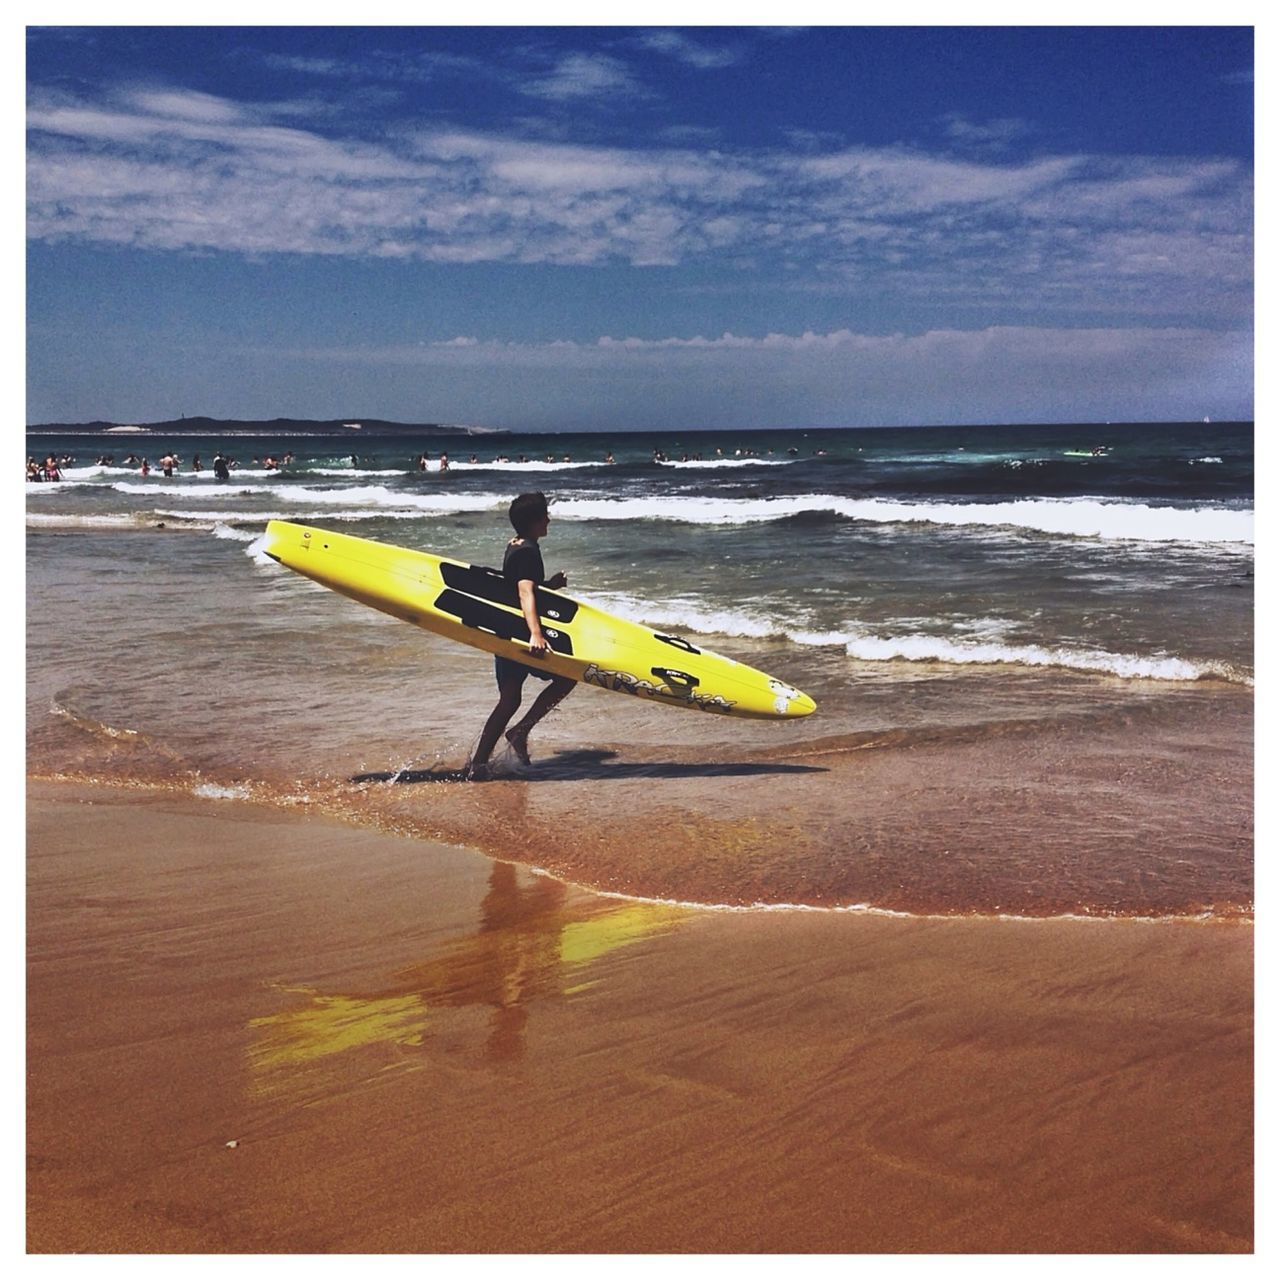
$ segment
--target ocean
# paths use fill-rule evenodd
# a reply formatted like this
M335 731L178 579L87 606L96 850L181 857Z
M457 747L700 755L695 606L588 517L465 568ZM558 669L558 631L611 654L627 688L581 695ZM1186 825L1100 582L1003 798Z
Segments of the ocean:
M1252 423L632 434L179 438L137 434L28 435L28 455L67 457L60 483L27 484L27 772L307 807L357 823L450 841L611 894L728 909L824 909L930 915L1236 917L1252 911L1253 481ZM552 501L546 568L568 572L568 593L755 665L812 694L819 710L798 723L745 722L647 704L581 687L533 734L533 766L500 757L496 781L463 784L461 772L495 696L491 658L362 608L278 567L260 551L267 519L297 520L479 563L500 564L511 497L538 488ZM219 449L239 463L224 483L211 470ZM182 461L170 478L156 464L170 448Z

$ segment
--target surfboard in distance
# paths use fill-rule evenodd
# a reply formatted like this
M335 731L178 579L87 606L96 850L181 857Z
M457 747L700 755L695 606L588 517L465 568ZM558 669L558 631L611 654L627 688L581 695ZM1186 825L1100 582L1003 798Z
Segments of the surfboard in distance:
M816 707L811 697L782 681L674 635L650 629L548 588L537 588L536 603L550 652L544 659L533 658L528 649L529 631L518 602L516 586L496 570L451 560L433 554L274 519L267 524L264 552L273 560L351 599L453 640L591 685L670 706L748 718L789 719L810 714Z

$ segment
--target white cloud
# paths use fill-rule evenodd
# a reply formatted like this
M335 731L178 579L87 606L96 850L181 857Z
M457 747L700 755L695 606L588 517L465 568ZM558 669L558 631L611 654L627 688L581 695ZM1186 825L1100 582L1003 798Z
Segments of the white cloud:
M641 34L639 41L643 47L698 69L717 69L733 65L742 59L742 50L731 46L710 44L701 39L695 40L683 32L674 30L651 30Z
M643 90L622 61L607 55L574 53L564 56L549 73L525 80L519 87L527 94L544 99L562 101L611 95L634 95Z
M463 351L475 359L538 363L549 360L582 363L625 355L729 359L741 357L789 359L837 355L854 362L876 363L933 360L968 363L988 359L1028 358L1070 366L1101 359L1127 361L1137 349L1185 352L1194 345L1236 344L1243 335L1170 328L1124 329L991 326L978 330L932 330L918 334L864 334L845 328L824 332L806 331L796 334L772 332L754 337L727 331L717 336L670 336L655 338L601 336L593 341L558 340L533 343L459 337L417 345L351 353L351 358L431 363L437 354ZM337 354L328 348L322 354L327 359Z
M1004 118L975 121L955 113L943 117L942 122L947 137L964 146L983 151L996 152L1008 147L1011 143L1033 136L1036 131L1029 122L1016 118Z
M925 212L957 205L1000 204L1007 206L1061 184L1079 168L1080 160L1070 157L1050 158L1019 165L980 164L896 149L856 148L802 160L800 171L827 185L826 205L850 209L892 209L901 213Z
M29 108L28 225L31 239L127 244L150 249L387 257L443 262L666 265L710 261L817 285L838 281L907 298L1052 306L1062 313L1123 305L1151 315L1217 311L1244 317L1251 307L1251 177L1246 166L1228 160L1044 156L1022 164L997 163L897 148L723 150L691 146L612 147L429 128L372 139L347 139L279 120L297 114L298 104L239 104L211 95L149 86L131 88L100 104L35 91ZM563 84L600 90L620 68L600 57L560 63Z

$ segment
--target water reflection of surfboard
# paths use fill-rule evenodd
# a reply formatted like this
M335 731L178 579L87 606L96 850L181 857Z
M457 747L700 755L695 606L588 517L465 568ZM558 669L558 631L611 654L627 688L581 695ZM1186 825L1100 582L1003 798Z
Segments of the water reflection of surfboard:
M816 709L812 698L782 681L674 635L656 631L544 587L535 596L550 650L545 659L534 658L528 651L529 632L518 602L516 587L496 570L450 560L437 555L274 519L267 526L264 552L279 563L361 603L451 639L588 684L667 705L741 717L779 719L802 717Z

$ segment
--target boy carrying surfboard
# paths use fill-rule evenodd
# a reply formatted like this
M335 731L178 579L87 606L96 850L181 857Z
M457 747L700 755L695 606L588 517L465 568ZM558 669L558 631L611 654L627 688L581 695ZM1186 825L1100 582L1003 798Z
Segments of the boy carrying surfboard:
M532 729L573 690L575 681L526 663L495 656L494 665L499 692L498 701L486 722L476 748L468 764L468 778L486 779L490 754L504 730L522 703L524 681L530 676L548 682L522 719L505 734L522 763L529 764L528 738ZM546 579L539 541L547 535L550 519L546 496L540 492L520 494L510 505L509 518L517 536L509 542L504 552L503 576L516 585L520 606L530 633L529 652L531 660L545 659L550 649L537 610L535 590L540 585L557 591L567 586L567 576L561 571Z

